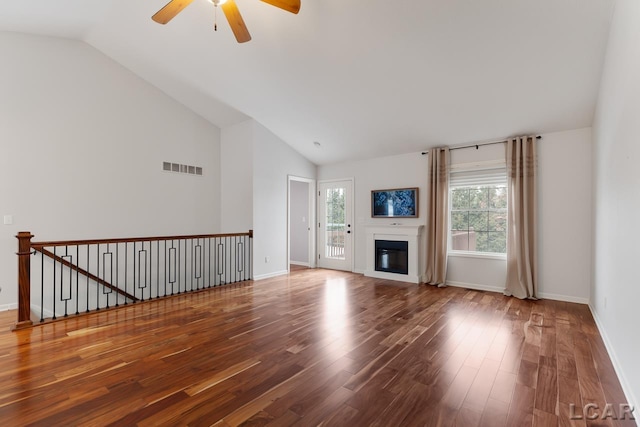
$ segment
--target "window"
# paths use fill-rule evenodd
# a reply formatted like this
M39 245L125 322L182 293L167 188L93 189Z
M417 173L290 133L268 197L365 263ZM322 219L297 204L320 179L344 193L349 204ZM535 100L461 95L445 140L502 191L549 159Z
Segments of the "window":
M454 253L459 252L506 254L507 206L507 197L506 174L504 166L498 168L452 171L450 181L450 223L449 250Z

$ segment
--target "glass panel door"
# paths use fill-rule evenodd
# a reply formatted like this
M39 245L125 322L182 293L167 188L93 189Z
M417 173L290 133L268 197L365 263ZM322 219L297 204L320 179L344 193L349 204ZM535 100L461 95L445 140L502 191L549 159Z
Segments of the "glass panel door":
M352 262L351 245L353 232L352 219L352 188L353 184L351 180L341 181L321 182L319 186L319 201L318 206L320 211L319 220L319 267L352 271Z

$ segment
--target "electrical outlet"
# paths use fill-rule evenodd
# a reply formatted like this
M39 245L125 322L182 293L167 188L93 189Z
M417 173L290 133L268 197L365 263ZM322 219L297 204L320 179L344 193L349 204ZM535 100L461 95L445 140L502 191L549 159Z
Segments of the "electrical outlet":
M267 256L265 258L265 263L269 263L270 258Z

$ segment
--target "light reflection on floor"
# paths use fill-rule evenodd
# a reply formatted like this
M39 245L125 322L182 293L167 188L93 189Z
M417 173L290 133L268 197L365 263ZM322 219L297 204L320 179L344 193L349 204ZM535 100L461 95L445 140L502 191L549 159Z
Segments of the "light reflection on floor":
M333 278L327 280L324 287L324 302L323 325L323 331L327 338L333 342L325 349L332 352L342 348L350 348L352 339L351 332L351 321L349 318L348 302L349 296L346 278Z

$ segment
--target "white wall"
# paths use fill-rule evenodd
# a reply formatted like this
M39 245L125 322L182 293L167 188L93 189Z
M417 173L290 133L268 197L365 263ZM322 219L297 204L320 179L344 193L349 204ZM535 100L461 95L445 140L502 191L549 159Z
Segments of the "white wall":
M586 304L589 300L591 275L590 271L592 234L591 230L592 176L592 137L590 128L546 134L538 145L539 223L539 297L562 300Z
M305 178L314 179L316 174L316 166L301 155L259 123L253 121L253 213L254 235L254 277L258 279L288 272L287 245L287 205L288 175L293 175Z
M0 308L14 307L17 301L16 232L32 231L36 240L115 237L218 232L220 226L219 201L219 130L91 47L81 42L0 32L0 56L4 60L0 72L0 215L13 215L14 225L0 225ZM198 177L161 171L162 161L171 161L204 167L204 176Z
M253 228L253 120L248 120L221 130L221 158L225 160L221 162L221 229L225 232L245 232Z
M406 154L366 160L345 162L339 164L318 166L318 180L338 179L354 177L354 213L355 225L353 229L354 238L354 271L362 273L366 268L366 232L365 227L370 224L379 225L398 223L409 225L426 224L426 197L427 159L419 153ZM419 218L388 218L371 218L371 191L378 189L405 188L406 187L419 187ZM422 247L427 247L423 236Z
M640 366L637 362L639 350L638 337L640 289L638 274L640 231L638 224L640 207L640 145L638 138L640 131L640 20L640 3L636 0L617 0L613 19L594 126L594 141L593 162L594 168L593 235L593 278L590 304L630 404L640 406Z
M221 166L222 174L222 226L224 230L242 231L254 229L253 250L253 277L258 280L264 278L286 273L288 269L287 244L288 237L287 214L288 174L315 180L316 166L298 153L262 125L251 119L239 124L223 129L221 147L223 161Z
M306 182L292 180L290 183L290 217L289 221L290 239L290 261L296 263L303 265L309 265L309 230L310 226L309 219L309 198L310 184ZM315 231L315 227L311 230Z
M582 303L587 303L589 298L590 269L584 267L590 265L591 253L591 128L544 134L537 146L538 160L538 202L539 246L538 250L539 270L539 297ZM449 258L447 283L502 292L506 279L506 261L497 259L483 259L453 256ZM478 149L456 150L452 152L452 164L505 159L505 145L498 144Z
M564 132L546 134L538 144L539 164L539 236L540 290L541 297L587 303L589 296L590 271L584 267L590 264L591 228L590 208L591 204L591 129L580 129ZM350 162L318 167L318 179L330 179L355 176L355 271L362 272L366 266L365 252L366 240L364 225L372 223L380 224L399 221L390 219L370 219L370 190L375 189L420 186L420 218L399 220L404 224L426 224L426 193L427 167L426 156L414 153L405 155ZM448 284L502 292L506 278L506 260L502 259L459 256L450 256L448 262L447 280ZM451 151L451 161L452 165L505 159L505 147L501 144L475 148Z

